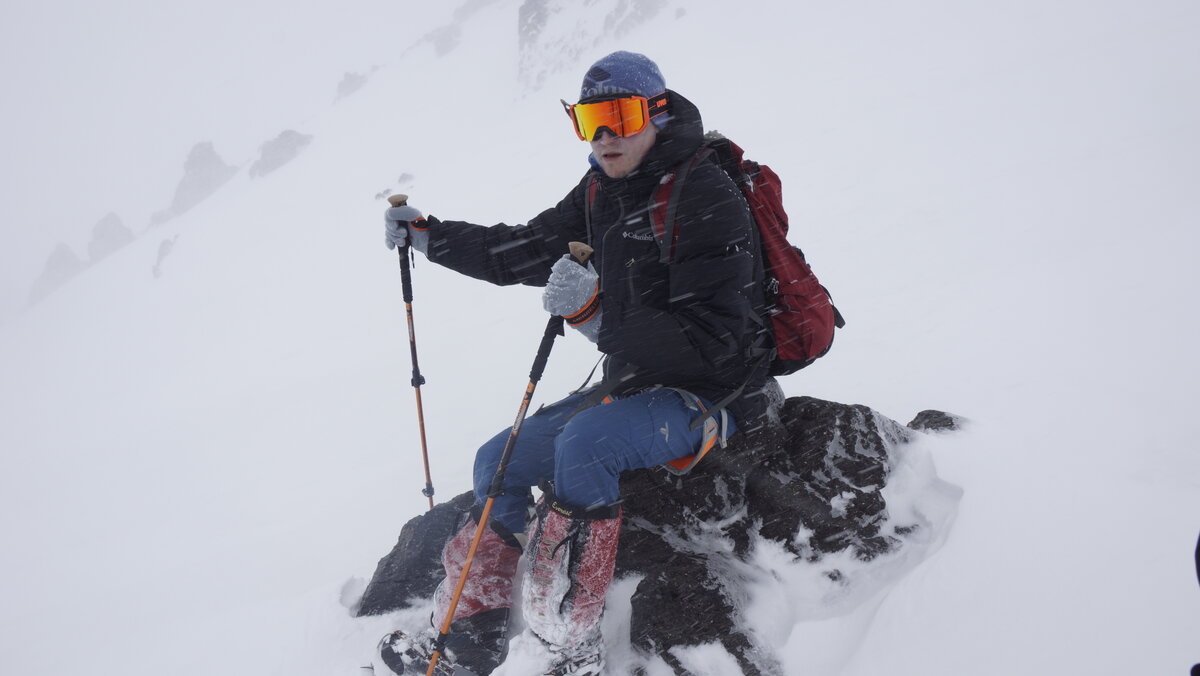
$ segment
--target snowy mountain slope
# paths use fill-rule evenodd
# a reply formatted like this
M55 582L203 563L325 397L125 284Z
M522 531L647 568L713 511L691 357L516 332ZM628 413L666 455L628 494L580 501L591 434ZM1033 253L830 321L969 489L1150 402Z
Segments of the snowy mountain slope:
M644 51L658 60L671 85L698 103L706 119L783 175L795 235L850 321L829 359L782 384L788 392L866 404L899 419L933 406L970 417L967 433L923 442L942 477L966 490L953 530L942 550L846 613L797 612L778 636L796 673L860 674L1181 673L1200 657L1200 603L1190 556L1200 524L1200 465L1189 424L1198 368L1191 345L1199 168L1197 11L1191 3L1007 3L1002 7L939 2L842 8L757 2L736 13L717 3L675 4L617 42L603 43L529 93L518 85L517 1L486 3L465 21L457 48L439 57L432 45L398 55L379 33L358 29L382 67L353 95L333 104L334 74L364 69L363 53L328 56L318 98L246 128L231 114L222 126L185 130L244 151L300 120L315 140L295 162L259 180L242 173L190 213L139 238L0 331L2 425L0 670L6 673L355 674L385 621L353 622L339 600L346 579L369 574L403 522L424 509L396 263L381 243L377 194L408 172L413 205L444 217L519 223L560 198L582 172L586 146L574 140L555 98L572 98L586 63L616 47ZM475 445L512 420L543 319L535 290L488 288L418 261L416 314L438 497L463 491ZM539 401L577 385L594 359L589 344L576 337L558 342ZM145 215L169 202L169 182L126 201ZM179 236L156 281L151 273L161 239ZM430 15L411 39L443 21ZM183 152L174 149L160 166L175 166ZM477 103L495 114L481 125Z

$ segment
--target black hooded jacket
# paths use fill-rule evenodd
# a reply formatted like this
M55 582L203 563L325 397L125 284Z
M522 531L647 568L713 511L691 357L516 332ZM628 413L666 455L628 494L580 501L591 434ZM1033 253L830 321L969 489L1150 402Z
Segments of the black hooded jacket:
M670 92L670 122L659 133L641 166L625 178L613 179L594 167L564 199L524 225L482 226L460 221L442 221L430 216L429 259L466 275L500 285L519 283L544 287L553 263L569 251L567 242L584 241L595 249L592 261L600 277L602 317L597 348L607 356L603 374L617 396L658 385L686 389L717 403L744 385L744 392L727 406L742 430L751 427L766 407L760 392L766 377L766 364L749 356L759 331L756 308L762 307L761 269L749 207L736 186L716 163L702 162L690 171L677 204L676 224L679 234L672 264L662 263L648 215L650 202L664 176L692 157L703 143L703 125L698 110L689 100ZM587 219L588 184L597 176L599 185Z

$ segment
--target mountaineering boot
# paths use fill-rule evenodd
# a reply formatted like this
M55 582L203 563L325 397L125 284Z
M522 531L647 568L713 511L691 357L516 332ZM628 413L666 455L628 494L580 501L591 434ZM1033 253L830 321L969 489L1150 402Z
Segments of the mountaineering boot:
M437 676L485 676L497 667L504 657L503 650L498 657L490 647L500 643L507 646L506 636L497 637L487 612L456 621L441 650L433 673ZM399 629L383 637L378 647L383 664L394 673L399 675L426 674L436 647L437 631L431 629L412 636ZM480 639L475 638L475 628L478 621Z
M559 501L548 490L538 506L538 516L530 541L530 558L525 575L522 606L524 620L528 627L555 655L554 666L545 674L585 676L602 673L604 661L600 625L607 590L613 578L621 521L619 504L588 510L575 508Z
M418 674L426 674L434 650L433 645L435 637L431 633L425 632L413 637L401 631L397 630L383 637L378 646L379 653L385 666L397 675ZM456 676L456 669L448 661L440 660L433 673L439 676Z
M595 646L580 646L569 654L560 654L550 669L544 672L542 676L598 676L603 673L604 662L603 646L599 644L599 637L597 634Z
M493 519L489 519L480 540L439 659L439 669L445 664L445 671L435 673L488 675L502 662L507 651L507 634L512 605L514 580L522 549L520 540ZM442 556L446 576L434 594L435 608L432 634L412 637L398 631L383 638L380 648L384 663L397 674L424 673L434 649L434 641L448 612L476 531L481 508L476 506L467 522L445 545ZM403 671L405 661L409 671Z

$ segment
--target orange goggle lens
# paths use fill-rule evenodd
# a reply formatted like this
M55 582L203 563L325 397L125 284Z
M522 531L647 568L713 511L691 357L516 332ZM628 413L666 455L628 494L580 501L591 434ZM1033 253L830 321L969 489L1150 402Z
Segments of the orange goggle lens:
M651 119L667 111L667 97L665 93L653 98L634 96L590 103L569 104L563 101L564 108L572 120L579 140L593 141L601 128L606 128L616 135L622 137L632 136L642 131Z

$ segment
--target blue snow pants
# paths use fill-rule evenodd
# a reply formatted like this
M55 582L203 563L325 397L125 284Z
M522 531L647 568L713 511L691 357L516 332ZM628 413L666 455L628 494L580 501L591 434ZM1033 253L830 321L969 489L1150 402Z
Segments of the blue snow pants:
M686 404L680 392L659 387L576 412L588 393L574 394L540 409L523 423L505 475L503 494L494 501L491 516L512 533L524 532L530 489L545 480L553 480L557 498L575 507L593 508L616 503L619 499L619 476L622 471L657 466L697 451L704 437L704 429L690 430L690 424L700 414ZM483 504L512 429L506 429L484 444L477 453L474 466L474 491L477 504ZM735 422L729 417L726 437L735 431ZM706 409L712 403L702 399Z

